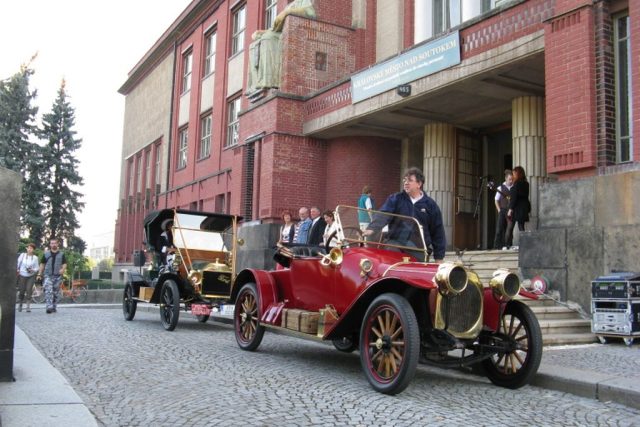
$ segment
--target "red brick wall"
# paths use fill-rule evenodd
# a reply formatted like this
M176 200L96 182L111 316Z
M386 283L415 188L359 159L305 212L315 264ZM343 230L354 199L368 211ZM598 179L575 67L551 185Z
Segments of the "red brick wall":
M551 173L564 174L561 178L570 178L572 173L580 171L580 175L584 175L584 169L594 169L597 165L596 148L595 81L595 65L594 16L593 9L589 6L573 9L580 4L591 3L584 1L557 1L554 18L545 25L545 74L546 96L547 148L547 171Z
M369 185L372 189L376 207L380 207L383 202L391 193L399 191L396 177L400 175L401 141L375 137L366 137L353 137L337 138L327 142L327 152L326 193L324 207L333 208L339 204L357 206L357 201L364 185Z
M333 0L329 1L323 0L313 2L316 11L316 15L318 20L329 22L338 25L346 27L351 27L352 23L352 0Z
M636 162L640 162L640 2L636 0L629 0L630 25L632 61L631 67L632 73L633 118L633 145L634 149L633 158Z
M289 16L286 21L282 36L282 78L280 91L300 95L307 95L349 75L356 70L355 30L295 16ZM326 71L316 69L316 52L327 53L327 64Z
M609 2L599 2L594 4L595 26L595 50L596 94L596 138L597 166L605 166L614 164L616 160L615 133L615 97L613 43L613 30L611 16L609 9Z

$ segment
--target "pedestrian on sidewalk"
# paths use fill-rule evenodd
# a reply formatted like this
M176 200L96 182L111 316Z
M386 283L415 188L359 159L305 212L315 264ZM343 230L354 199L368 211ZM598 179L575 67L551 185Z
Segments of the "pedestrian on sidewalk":
M26 248L26 252L20 254L17 261L18 287L19 291L18 300L18 311L21 312L24 304L26 301L26 312L31 312L30 305L32 296L32 292L38 270L38 259L34 252L36 245L33 243L29 243Z
M38 277L42 278L44 272L44 281L43 285L45 293L46 313L48 314L57 312L57 300L61 282L67 266L65 254L59 250L59 240L55 237L50 239L49 248L51 250L45 252L41 258L40 267Z

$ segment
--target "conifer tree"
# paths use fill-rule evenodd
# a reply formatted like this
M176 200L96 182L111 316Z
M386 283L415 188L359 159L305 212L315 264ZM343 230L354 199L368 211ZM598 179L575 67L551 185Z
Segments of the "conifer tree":
M76 133L73 129L75 125L75 109L70 105L65 89L65 83L63 79L50 113L43 115L41 136L45 143L43 154L43 161L48 165L43 178L47 184L45 192L47 208L45 213L46 229L50 237L67 239L75 235L75 231L79 225L77 215L83 208L85 203L81 201L82 194L74 189L84 184L77 170L79 162L76 156L76 151L80 148L82 140L76 138Z
M44 221L43 212L43 183L41 179L42 165L42 149L38 144L30 141L37 130L34 123L38 108L32 105L32 101L36 98L37 91L31 91L29 87L30 78L34 73L29 64L35 59L35 55L28 64L22 65L19 72L7 79L0 81L0 165L22 174L23 180L21 210L21 224L22 230L28 232L29 239L39 245L42 241Z

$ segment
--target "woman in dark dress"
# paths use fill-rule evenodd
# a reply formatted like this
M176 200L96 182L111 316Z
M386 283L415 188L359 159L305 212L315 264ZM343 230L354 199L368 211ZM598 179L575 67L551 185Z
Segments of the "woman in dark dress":
M512 236L514 224L517 223L519 231L525 231L525 222L529 222L529 215L531 208L529 197L529 186L524 169L520 166L518 166L513 169L513 185L510 191L510 199L509 208L507 215L511 222L507 228L507 241L509 241Z

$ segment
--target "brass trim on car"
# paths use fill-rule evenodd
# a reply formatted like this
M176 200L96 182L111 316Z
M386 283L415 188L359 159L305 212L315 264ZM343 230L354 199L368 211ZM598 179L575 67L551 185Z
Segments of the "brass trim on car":
M458 338L474 338L478 336L483 326L483 299L484 297L483 286L477 274L471 271L467 271L468 284L463 292L453 295L448 295L438 292L436 299L436 306L434 318L434 327L437 329L446 330L454 336ZM451 320L458 320L465 315L468 316L472 311L470 310L475 310L477 314L474 319L469 319L468 326L465 330L455 330L451 328ZM452 312L451 308L447 309L450 320L447 322L444 304L456 304L458 312ZM477 305L470 306L475 302Z
M495 295L507 299L511 299L517 296L520 290L520 280L518 276L507 269L496 269L493 274L489 284Z

